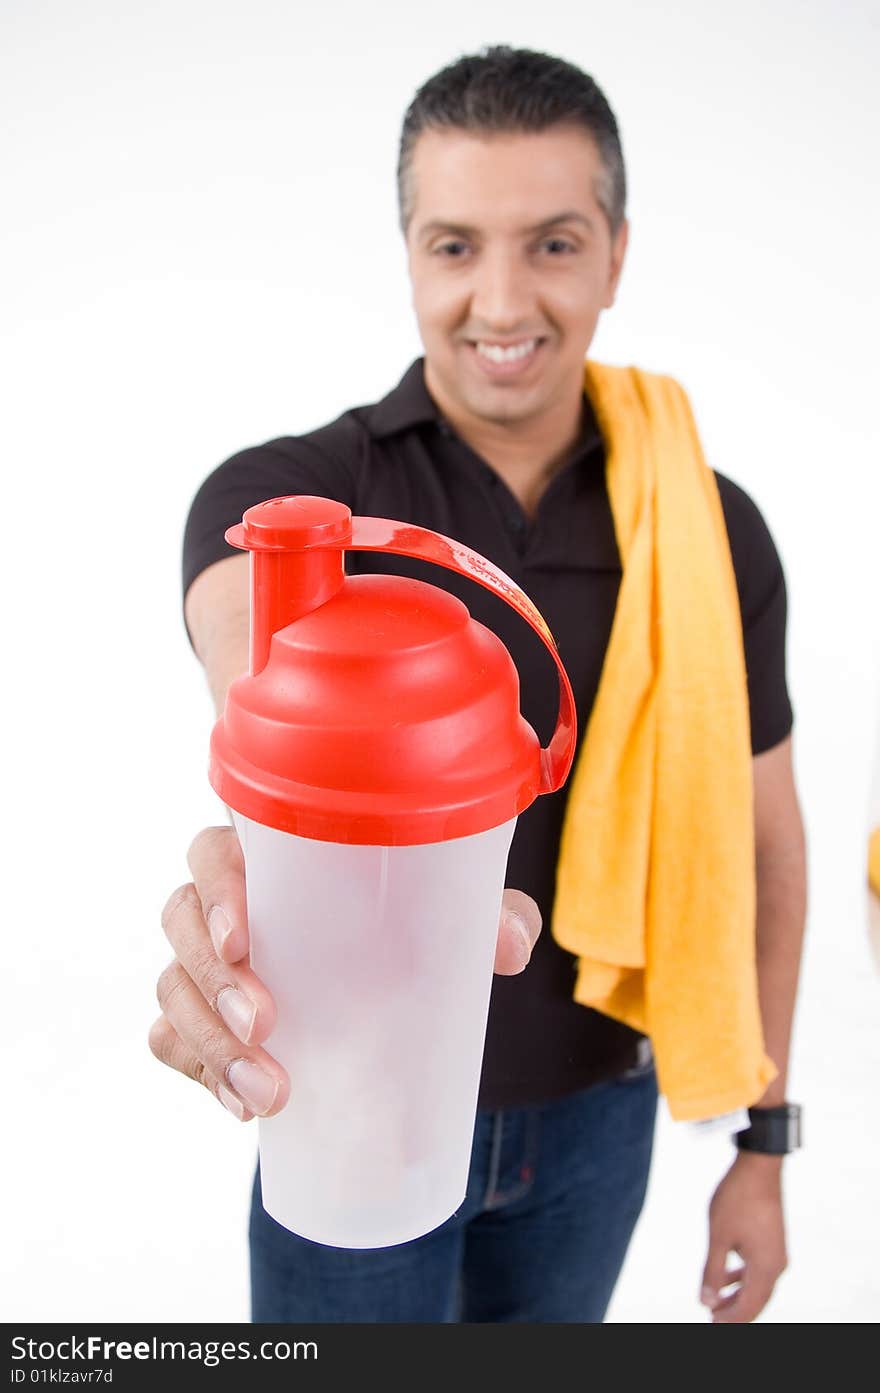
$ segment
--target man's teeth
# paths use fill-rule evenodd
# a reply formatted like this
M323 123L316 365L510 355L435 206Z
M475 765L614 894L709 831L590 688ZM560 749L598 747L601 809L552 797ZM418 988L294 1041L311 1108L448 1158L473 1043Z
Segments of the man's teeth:
M495 363L502 363L515 361L524 357L533 351L538 340L532 339L522 343L506 348L496 344L477 342L476 347L478 353Z

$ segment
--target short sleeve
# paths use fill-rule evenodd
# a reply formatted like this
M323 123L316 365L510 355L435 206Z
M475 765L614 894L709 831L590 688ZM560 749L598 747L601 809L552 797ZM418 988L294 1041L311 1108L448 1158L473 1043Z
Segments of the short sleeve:
M225 530L240 521L245 510L269 498L293 494L315 494L345 502L355 511L355 477L352 468L323 451L305 439L290 437L241 451L225 461L204 480L192 501L185 524L182 551L182 593L184 599L195 577L213 563L226 557L242 554L225 542Z
M787 592L782 564L768 527L756 504L742 488L721 474L716 474L736 578L742 621L750 713L752 753L756 755L774 747L790 733L793 725L793 713L787 685L786 653Z

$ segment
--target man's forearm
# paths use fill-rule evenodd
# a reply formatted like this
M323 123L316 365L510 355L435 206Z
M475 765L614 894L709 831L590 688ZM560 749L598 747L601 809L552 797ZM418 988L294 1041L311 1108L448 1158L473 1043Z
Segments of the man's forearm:
M806 910L806 855L802 832L785 846L759 854L757 862L757 902L756 947L760 1005L766 1051L780 1071L756 1105L768 1107L785 1102L792 1029L800 967Z
M217 562L199 574L191 584L185 602L185 615L196 653L204 667L217 716L222 713L229 684L248 669L249 621L249 598L248 557L236 556Z

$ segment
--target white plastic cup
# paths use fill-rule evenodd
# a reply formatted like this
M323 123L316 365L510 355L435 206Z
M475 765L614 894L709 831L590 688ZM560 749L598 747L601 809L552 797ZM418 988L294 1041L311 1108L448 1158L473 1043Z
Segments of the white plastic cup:
M453 1214L465 1197L506 864L517 818L475 835L426 845L388 847L329 843L281 832L232 813L245 858L251 965L276 1000L277 1024L264 1047L286 1068L291 1080L290 1100L279 1115L258 1121L263 1206L272 1218L299 1236L333 1247L372 1248L399 1244L430 1232Z

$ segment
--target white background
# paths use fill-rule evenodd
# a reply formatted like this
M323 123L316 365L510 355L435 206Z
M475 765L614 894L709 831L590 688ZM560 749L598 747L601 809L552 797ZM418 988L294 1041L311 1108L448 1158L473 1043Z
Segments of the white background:
M619 117L630 176L632 241L618 305L600 328L593 356L675 373L690 389L710 462L748 488L765 513L782 554L790 586L790 681L796 712L797 769L811 848L811 907L790 1094L807 1104L807 1147L785 1165L791 1264L764 1319L791 1322L876 1320L880 1306L876 1269L880 987L866 946L864 872L868 784L880 701L877 681L876 266L877 8L865 0L644 4L631 0L536 8L519 0L446 0L439 6L157 0L149 5L7 1L2 5L3 281L4 708L7 975L4 985L3 1317L8 1320L246 1320L246 1214L256 1138L191 1083L159 1067L146 1048L157 977L167 958L159 910L186 872L185 847L201 825L224 818L204 773L212 705L181 625L178 553L189 500L206 473L239 447L307 429L389 390L418 350L396 220L393 175L400 118L417 84L445 62L488 41L556 51L597 76ZM662 1114L649 1197L609 1316L616 1321L697 1321L707 1202L730 1154L725 1138L698 1139Z

